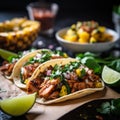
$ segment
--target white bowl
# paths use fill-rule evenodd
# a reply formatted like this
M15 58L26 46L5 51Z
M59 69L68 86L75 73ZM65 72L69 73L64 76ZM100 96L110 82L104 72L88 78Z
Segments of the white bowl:
M64 36L67 31L69 28L65 28L60 30L55 34L57 35L55 35L57 40L61 46L62 46L66 49L73 52L89 52L87 51L92 52L103 52L111 49L116 43L119 39L119 37L118 33L111 29L107 29L107 32L113 36L113 40L109 42L94 43L82 44L81 44L77 42L70 42L63 39L62 36Z

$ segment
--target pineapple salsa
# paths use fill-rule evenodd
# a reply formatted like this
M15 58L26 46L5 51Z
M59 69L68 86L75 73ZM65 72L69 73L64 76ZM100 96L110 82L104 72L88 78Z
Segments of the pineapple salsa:
M99 25L98 22L92 21L85 21L83 22L79 21L75 24L72 24L70 28L67 31L63 37L66 41L73 42L84 43L82 44L87 43L93 43L106 42L111 41L113 38L114 37L106 32L106 27L102 26Z

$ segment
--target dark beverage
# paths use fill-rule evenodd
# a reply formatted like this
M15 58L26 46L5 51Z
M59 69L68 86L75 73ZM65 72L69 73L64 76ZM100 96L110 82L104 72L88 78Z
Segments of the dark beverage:
M35 20L40 22L41 23L41 27L40 34L51 36L53 34L54 30L54 22L58 9L58 5L55 3L39 2L32 2L34 3L30 3L27 7L28 13L31 20Z
M34 8L33 10L33 14L34 20L40 21L41 25L41 31L43 31L47 30L51 28L53 28L55 15L52 13L52 11L44 9L42 9Z

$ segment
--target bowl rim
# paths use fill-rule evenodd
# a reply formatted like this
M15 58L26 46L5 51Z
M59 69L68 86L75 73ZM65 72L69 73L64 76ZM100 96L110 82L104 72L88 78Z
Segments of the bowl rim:
M87 46L91 46L89 45L93 46L100 45L111 44L117 42L119 39L119 35L115 30L108 28L106 29L107 31L112 33L113 36L113 40L111 41L106 42L94 43L82 43L82 44L78 42L70 42L63 39L60 35L61 34L65 33L64 32L70 28L71 27L67 27L63 28L57 31L55 35L55 36L57 40L58 41L63 42L69 44L78 45Z

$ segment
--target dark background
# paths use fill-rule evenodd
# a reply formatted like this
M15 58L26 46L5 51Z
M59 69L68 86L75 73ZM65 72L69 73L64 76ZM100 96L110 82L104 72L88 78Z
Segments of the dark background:
M0 3L0 10L25 10L26 5L31 2L40 1L51 2L55 2L59 4L60 8L61 9L65 11L63 12L75 12L79 10L80 13L80 11L83 12L83 11L90 12L106 12L106 13L110 11L111 11L112 6L115 4L119 4L119 0L1 0Z
M114 26L112 20L112 12L113 6L120 3L120 0L4 0L0 1L0 12L5 12L6 10L8 17L9 15L8 13L18 13L22 12L25 13L21 15L28 15L26 8L27 5L31 2L39 1L50 2L54 2L58 4L59 6L59 11L57 15L57 19L65 21L65 22L69 24L65 25L62 24L62 25L64 27L69 25L75 21L81 20L82 21L89 20L93 20L97 21L101 24L107 26L105 27L114 28ZM2 13L0 16L0 17L2 21ZM75 20L72 22L73 18ZM61 23L58 22L58 24L61 24ZM6 17L5 19L7 19Z

